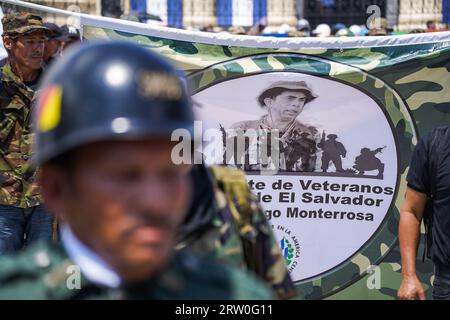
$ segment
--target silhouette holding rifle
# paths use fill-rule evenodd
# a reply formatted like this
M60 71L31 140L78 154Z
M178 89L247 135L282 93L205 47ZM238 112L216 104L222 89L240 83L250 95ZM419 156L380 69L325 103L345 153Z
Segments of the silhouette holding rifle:
M347 152L344 146L341 142L335 140L339 137L335 134L329 134L326 136L323 130L321 141L318 143L318 147L323 150L321 161L322 163L321 168L323 172L327 172L331 162L333 163L336 169L336 172L343 172L345 171L342 166L342 162L341 157L345 158ZM325 135L328 139L325 141Z
M361 154L356 157L353 168L357 170L359 175L364 175L365 171L378 170L378 175L375 177L382 179L384 172L384 164L376 156L377 153L381 153L386 146L385 146L371 150L365 147L361 149Z

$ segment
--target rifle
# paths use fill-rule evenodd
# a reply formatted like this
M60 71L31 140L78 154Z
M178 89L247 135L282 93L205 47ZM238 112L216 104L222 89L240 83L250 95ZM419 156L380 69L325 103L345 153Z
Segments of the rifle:
M320 148L322 148L324 145L325 140L326 136L325 131L324 129L323 131L320 142L316 145Z
M227 135L225 128L219 123L220 129L220 130L222 133L222 137L225 142Z
M379 148L378 148L374 150L376 154L377 153L382 153L382 150L386 148L386 146L384 146Z

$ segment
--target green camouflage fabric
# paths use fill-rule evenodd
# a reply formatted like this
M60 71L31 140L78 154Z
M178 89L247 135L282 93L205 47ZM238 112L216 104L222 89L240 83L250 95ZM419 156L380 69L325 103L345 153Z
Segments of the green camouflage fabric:
M196 234L178 244L178 248L183 249L187 248L195 253L236 266L254 273L271 286L276 297L280 299L288 299L299 295L289 275L284 259L281 254L272 230L265 217L263 210L249 189L243 172L230 168L215 166L208 170L214 190L214 196L213 209L214 213L211 228L203 232L200 236Z
M141 284L120 288L112 289L99 286L91 282L84 277L78 266L71 262L61 245L51 245L40 243L25 250L15 256L5 256L0 259L0 299L29 300L75 300L100 299L105 300L133 299L168 299L172 300L183 299L189 300L194 299L249 300L247 299L263 300L272 299L271 291L254 277L237 269L199 259L184 252L176 254L168 268L149 281Z
M31 145L32 141L31 124L30 118L32 101L36 92L27 86L13 73L9 64L6 64L1 70L0 113L0 204L13 206L22 208L26 208L38 205L42 202L39 188L36 181L37 171L31 167Z
M46 27L43 24L42 18L38 15L30 13L24 12L17 12L7 15L2 18L3 30L3 34L9 36L19 36L17 35L25 34L39 30L43 30L46 34L50 35L51 31Z
M338 81L371 93L371 97L383 108L394 132L397 146L398 166L397 186L393 202L384 222L380 226L376 233L359 251L337 267L317 277L296 283L300 299L395 299L401 277L401 263L398 245L398 231L399 214L406 187L406 175L411 154L418 139L435 127L450 125L450 41L428 42L407 45L370 47L339 48L339 40L335 40L336 48L300 48L296 49L276 48L255 48L190 42L118 31L85 25L82 31L87 40L108 39L132 41L164 55L185 71L189 88L195 94L208 87L229 79L266 72L288 71L305 73ZM417 261L418 276L422 280L427 296L431 298L431 283L433 279L432 263ZM418 261L422 256L423 238L418 249ZM377 275L381 283L370 283Z

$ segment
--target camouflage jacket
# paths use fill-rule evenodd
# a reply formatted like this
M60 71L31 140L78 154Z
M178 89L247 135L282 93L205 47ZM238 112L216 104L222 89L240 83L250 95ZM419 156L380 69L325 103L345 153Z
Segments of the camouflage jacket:
M244 174L240 171L224 167L215 166L208 169L209 177L205 183L212 183L214 190L214 199L211 205L213 211L211 224L204 231L194 232L188 237L179 242L177 248L182 249L186 248L199 254L207 256L217 260L226 262L246 270L250 270L271 286L276 297L280 299L287 299L297 296L297 292L287 270L286 264L273 233L272 228L266 220L263 210L249 189Z
M296 119L290 123L287 127L279 131L279 136L277 139L281 144L282 147L279 148L280 155L279 160L279 170L286 170L286 160L288 156L287 151L289 144L294 140L297 133L308 133L309 138L315 141L318 137L317 132L318 132L316 127L300 121ZM278 128L274 128L269 124L269 115L263 115L260 119L256 120L241 121L233 124L229 129L236 130L241 130L246 131L250 129L257 130L262 130L271 131ZM254 169L259 170L259 166L253 166ZM257 160L258 164L259 164L259 159Z
M185 252L176 254L168 268L149 281L136 285L113 289L91 283L70 259L61 245L51 245L40 243L14 255L0 257L0 299L39 300L52 300L117 299L206 299L239 300L247 299L266 300L272 298L270 290L251 275L231 267L205 261Z
M36 182L36 170L30 167L31 161L31 142L32 138L31 127L31 106L35 91L27 86L13 73L9 64L7 64L1 69L0 98L0 204L14 206L24 208L35 206L41 203L40 191Z
M287 126L284 130L280 130L279 135L280 140L285 144L294 133L294 131L305 132L309 134L311 138L315 137L317 129L313 126L303 123L298 120L295 120ZM270 131L278 128L272 128L269 123L269 119L268 115L264 115L258 120L251 120L238 122L233 124L230 128L236 130L241 129L245 131L249 129L260 130L266 130Z

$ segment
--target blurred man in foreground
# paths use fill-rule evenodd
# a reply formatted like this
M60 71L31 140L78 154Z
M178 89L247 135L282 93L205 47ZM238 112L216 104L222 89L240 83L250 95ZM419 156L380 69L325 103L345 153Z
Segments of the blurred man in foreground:
M193 115L188 96L175 71L165 60L145 49L129 43L108 43L86 45L73 50L54 64L45 78L34 120L36 133L36 164L41 166L41 184L46 203L61 220L61 246L36 246L18 256L0 260L0 298L63 299L121 298L126 299L266 299L272 297L267 288L249 275L228 267L198 259L186 251L175 253L174 248L179 227L191 202L190 165L175 165L170 156L175 142L170 141L171 131L180 128L193 132Z

